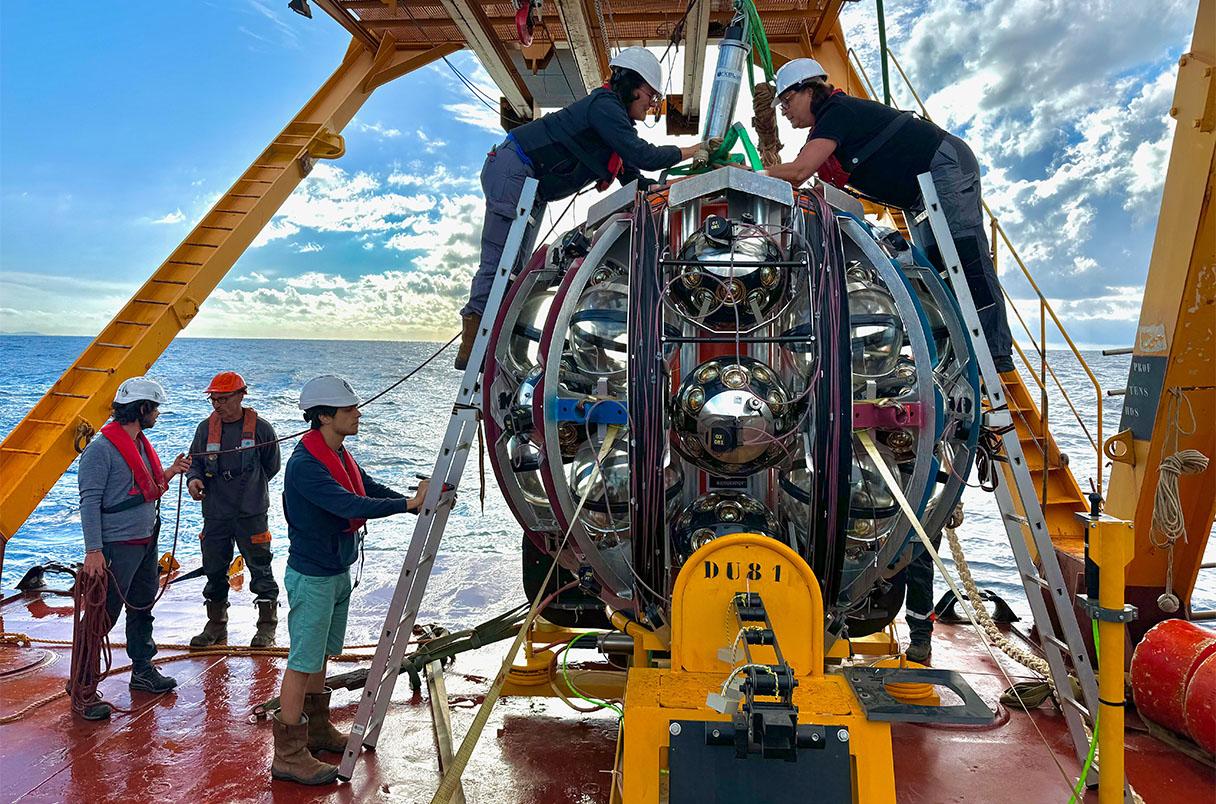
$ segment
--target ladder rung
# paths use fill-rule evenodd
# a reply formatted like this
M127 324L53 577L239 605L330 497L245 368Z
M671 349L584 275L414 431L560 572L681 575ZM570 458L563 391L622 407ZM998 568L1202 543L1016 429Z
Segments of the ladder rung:
M1057 693L1061 701L1071 706L1088 719L1090 715L1089 709L1081 702L1070 694L1067 695L1059 693L1057 688Z
M33 418L28 418L24 421L35 424L44 424L58 426L62 426L66 424L66 422L56 420L52 420Z
M200 224L198 228L211 230L218 231L229 232L233 231L233 227L228 227L205 224Z
M1054 647L1062 653L1066 655L1071 653L1069 646L1057 637L1051 634L1043 634L1043 639L1045 643Z
M259 169L272 169L283 170L287 165L260 164L255 164L251 167Z
M184 286L188 284L186 281L180 280L170 280L153 278L151 281L155 283L171 285Z
M1010 513L1005 515L1005 519L1024 525L1030 525L1028 518L1024 516Z
M42 453L38 451L11 447L2 447L0 451L14 452L17 453L35 455L41 455Z
M100 373L110 374L114 373L115 369L109 368L101 368L89 366L72 366L72 370L86 371Z
M195 267L201 267L204 263L192 261L178 260L168 260L165 264L176 265L185 265Z
M81 394L77 394L64 392L52 391L49 395L69 398L86 399L86 400L90 398L89 396Z
M115 343L105 342L98 342L93 345L101 347L111 348L126 349L130 349L133 348L129 345Z
M1023 577L1045 589L1051 589L1050 585L1048 581L1036 574L1032 573L1022 573Z
M131 303L141 303L162 306L169 306L171 302L137 298L131 300Z
M260 199L263 196L254 194L249 194L229 193L228 196L236 198L244 198L256 200Z
M116 319L116 323L120 324L129 325L139 326L144 327L150 327L152 323L146 322L141 322L132 320L120 319Z

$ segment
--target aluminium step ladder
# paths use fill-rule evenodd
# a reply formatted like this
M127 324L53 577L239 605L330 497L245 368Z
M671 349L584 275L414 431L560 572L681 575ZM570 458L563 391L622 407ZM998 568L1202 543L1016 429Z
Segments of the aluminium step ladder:
M481 412L480 381L488 337L508 288L518 255L526 252L535 236L538 222L534 217L534 204L538 183L530 177L525 181L490 294L435 465L427 495L424 500L387 614L339 770L339 778L346 782L351 779L361 748L375 748L452 506L478 427Z
M1078 760L1083 762L1088 754L1090 741L1084 719L1092 721L1098 705L1098 687L1095 673L1072 606L1072 602L1036 492L1035 484L1010 413L1004 387L995 366L931 174L924 173L917 176L925 207L917 222L927 218L946 269L947 280L957 300L978 361L989 409L985 414L986 425L1000 431L1004 452L1016 483L1012 489L1008 483L999 483L995 491L1001 516L1027 598ZM1078 700L1070 683L1067 660L1071 662L1080 686L1082 700ZM1096 785L1098 767L1096 763L1088 778L1089 785ZM1131 803L1130 790L1124 780L1125 801ZM1040 560L1037 566L1030 549L1032 542Z

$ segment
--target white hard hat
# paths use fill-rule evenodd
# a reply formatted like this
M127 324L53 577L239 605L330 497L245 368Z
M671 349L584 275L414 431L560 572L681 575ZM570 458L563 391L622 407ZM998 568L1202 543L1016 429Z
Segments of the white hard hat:
M167 397L161 385L148 377L138 376L127 379L120 385L114 398L114 404L125 404L138 401L151 401L159 405L167 403Z
M636 46L622 49L609 63L610 67L616 67L629 69L637 73L655 90L660 92L664 89L662 68L658 58L646 48Z
M780 103L779 99L780 95L796 85L813 78L827 78L827 73L816 60L808 58L798 58L788 62L778 69L776 76L776 86L772 105L775 109Z
M302 387L299 400L299 406L301 410L307 410L316 406L324 406L340 408L361 404L361 400L347 380L337 375L322 375L309 380Z

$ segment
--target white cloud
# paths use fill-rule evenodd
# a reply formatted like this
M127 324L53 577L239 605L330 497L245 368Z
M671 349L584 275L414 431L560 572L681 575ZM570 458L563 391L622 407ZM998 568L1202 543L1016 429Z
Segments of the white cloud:
M401 136L402 132L398 129L385 126L378 121L370 124L360 121L357 119L352 120L352 124L357 131L364 133L372 133L383 139L395 138Z
M301 244L298 243L293 245L293 249L298 253L316 253L323 250L323 246L315 242L309 242Z
M442 106L444 110L452 115L459 122L479 128L498 136L503 134L499 113L495 110L479 102L461 102Z
M149 223L156 224L176 224L185 221L185 216L179 207L178 209L159 218L152 219Z

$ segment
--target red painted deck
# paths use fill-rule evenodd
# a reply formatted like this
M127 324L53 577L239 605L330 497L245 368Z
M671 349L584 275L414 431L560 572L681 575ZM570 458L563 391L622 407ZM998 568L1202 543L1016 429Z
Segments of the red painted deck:
M276 694L283 660L267 658L194 658L167 663L163 670L179 679L179 690L160 698L128 691L125 673L103 681L102 692L119 706L133 706L133 714L115 714L109 722L89 723L74 717L65 698L42 707L19 722L0 726L0 800L29 802L188 801L429 801L438 779L429 708L424 695L412 695L403 677L375 753L364 753L352 783L313 789L269 780L272 734L268 722L249 723L250 707ZM1046 708L1033 716L1003 712L995 726L984 730L898 725L893 730L898 801L910 802L1067 802L1069 790L1052 758L1053 753L1070 774L1077 772L1062 719ZM608 801L617 727L612 716L581 716L548 699L505 699L497 707L464 778L469 802L584 803ZM1129 729L1127 761L1131 782L1147 802L1213 802L1216 798L1214 771L1180 755L1145 734ZM63 688L69 665L68 648L0 648L0 717ZM960 628L939 625L934 650L936 665L961 670L985 700L994 701L1006 684L972 634ZM3 629L41 639L71 640L70 599L47 594L23 596L0 607ZM448 674L447 686L458 740L507 647L502 643L462 656ZM156 637L162 644L186 642L202 623L195 591L167 594L157 609ZM352 639L378 628L389 589L372 588L352 612ZM252 634L254 613L245 595L234 595L229 637L241 644ZM341 727L353 718L357 692L341 691L334 694L335 719ZM345 672L361 665L330 664L330 673ZM116 665L126 665L125 653L116 649ZM1035 732L1037 722L1048 745Z

